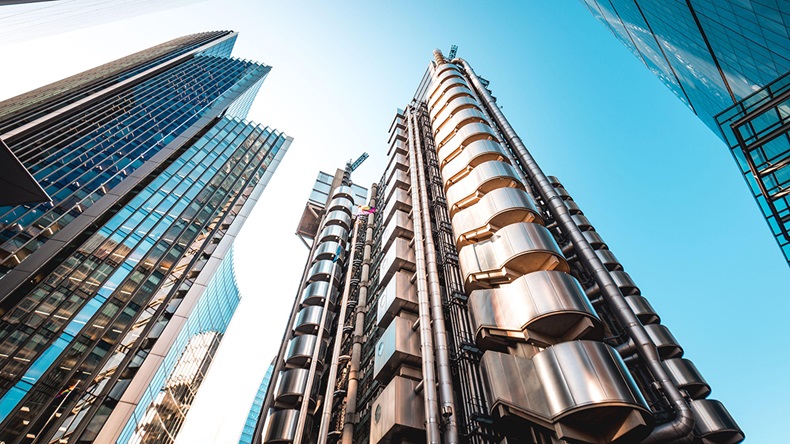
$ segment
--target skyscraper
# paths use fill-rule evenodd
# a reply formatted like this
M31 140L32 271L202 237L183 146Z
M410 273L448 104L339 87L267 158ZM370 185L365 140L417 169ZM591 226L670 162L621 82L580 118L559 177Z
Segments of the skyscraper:
M438 442L487 444L511 442L549 443L658 442L734 443L743 440L743 433L721 403L707 397L712 390L618 260L558 178L545 175L496 104L486 82L462 59L446 60L438 49L407 109L398 111L389 129L388 164L379 182L372 186L369 203L354 221L349 180L332 187L315 229L313 241L258 426L254 443L331 443Z
M274 366L272 363L267 369L254 399L240 437L239 444L252 444L256 425L258 421L266 392L271 381Z
M207 285L292 140L276 131L242 120L270 67L229 57L238 33L223 31L197 34L176 39L0 103L0 137L52 199L51 203L1 207L0 342L0 440L8 443L92 443L109 418L113 427L123 426L204 293Z
M623 44L712 130L727 143L786 258L790 262L790 176L790 113L787 102L790 91L790 4L785 0L752 1L716 0L695 0L663 2L636 0L583 0L589 9Z

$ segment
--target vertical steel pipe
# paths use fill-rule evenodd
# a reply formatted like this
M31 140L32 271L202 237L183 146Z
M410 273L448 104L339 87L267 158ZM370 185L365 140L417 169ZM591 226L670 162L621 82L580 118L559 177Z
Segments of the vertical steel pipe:
M420 206L414 202L419 202L419 188L420 184L417 172L415 129L412 122L413 114L410 109L407 118L411 189L412 207L412 215L414 231L414 244L417 273L416 281L418 300L418 315L422 361L423 385L423 395L425 407L426 423L426 439L428 444L438 444L440 440L440 425L437 395L433 340L431 329L431 316L425 262L422 216Z
M351 253L350 258L346 261L348 265L342 298L341 299L332 357L331 358L326 390L324 395L322 416L319 429L318 444L326 444L328 436L328 430L331 419L331 411L333 402L341 344L344 327L348 297L350 292L352 275L352 269L356 254L356 245L358 240L359 226L360 224L358 220L354 225L351 242Z
M466 61L462 59L456 59L452 63L461 63L466 74L502 133L525 169L527 174L535 185L553 217L561 229L570 239L580 260L592 275L601 290L601 294L637 347L639 356L646 365L655 381L658 382L664 394L669 400L676 413L674 420L656 427L642 443L656 443L685 438L693 432L695 420L692 411L662 365L655 344L651 341L644 328L628 305L621 292L605 267L578 227L573 221L567 208L545 175L496 104L493 98Z
M416 116L412 114L410 118L415 130L416 158L417 164L411 169L416 169L420 186L419 203L423 218L426 263L427 267L427 277L430 300L432 326L434 335L439 394L441 405L441 412L446 421L444 440L447 444L455 444L459 442L452 382L452 370L450 364L447 330L444 317L435 246L431 225L429 204L421 144Z
M368 216L362 266L360 274L360 285L357 306L355 310L355 324L350 362L348 388L346 400L346 405L341 444L353 444L354 427L356 419L357 394L359 381L359 372L362 350L365 314L367 310L367 296L369 284L369 271L371 260L371 253L375 223L375 215L371 212ZM369 201L369 206L374 209L377 205L377 187L375 183L371 188L371 197Z

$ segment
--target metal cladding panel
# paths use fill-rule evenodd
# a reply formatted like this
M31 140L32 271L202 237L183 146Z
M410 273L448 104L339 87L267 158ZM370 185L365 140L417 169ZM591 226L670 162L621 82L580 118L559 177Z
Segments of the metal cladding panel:
M505 226L521 222L531 222L543 225L542 217L529 196L524 190L517 188L500 188L492 191L483 196L476 204L455 214L452 220L453 230L458 248L488 239L498 230Z
M408 241L402 238L397 238L390 248L384 255L380 264L380 285L386 285L395 273L401 270L406 270L414 272L416 269L415 255L414 251L409 245Z
M411 273L404 271L396 272L382 292L379 298L377 306L377 324L382 328L386 328L392 320L401 310L416 313L418 308L418 303L416 290L416 286L410 281L411 277Z
M389 181L390 177L397 171L408 171L409 165L408 159L404 154L397 153L389 158L389 162L386 168L385 173L385 181Z
M692 361L680 358L675 359L669 359L662 362L670 377L678 388L687 392L692 399L701 399L707 397L712 390Z
M545 227L532 223L519 223L506 226L500 230L489 240L463 247L459 252L459 262L466 284L466 292L482 288L489 288L493 285L510 282L525 274L541 270L555 270L568 272L568 265L551 233Z
M332 199L325 209L330 212L339 210L344 211L351 215L351 209L353 205L353 201L344 195Z
M575 202L571 200L567 200L563 202L568 209L571 215L583 214L580 208Z
M560 198L564 200L572 200L570 195L567 191L563 186L559 185L560 186L555 186L555 191Z
M474 122L487 122L487 119L484 113L475 107L470 107L456 110L451 117L442 123L441 127L435 126L434 127L435 132L436 130L435 139L438 145L442 145L457 131L466 124Z
M501 161L509 163L506 155L504 149L499 143L488 139L474 141L464 147L458 155L442 167L441 173L445 183L445 188L461 179L469 174L473 168L487 161Z
M487 124L478 122L465 125L450 138L444 145L438 146L437 156L441 166L455 158L460 153L464 147L476 140L488 139L498 141L495 131Z
M437 108L441 108L446 105L448 100L460 94L465 94L471 96L473 95L470 88L462 78L447 81L445 85L441 85L441 92L435 95L428 100L428 109Z
M461 81L466 84L462 74L457 68L452 68L448 69L444 69L440 72L435 74L427 91L426 97L429 99L436 99L442 92L446 90L449 85L454 84Z
M456 95L455 97L448 101L444 107L440 109L433 108L430 112L432 123L437 128L451 116L456 109L467 107L475 107L480 108L480 105L478 101L472 97L467 95Z
M706 443L725 444L733 444L741 442L746 436L734 420L722 403L716 400L694 400L689 403L695 419L695 430L696 434L704 439Z
M262 435L263 439L263 443L288 443L293 442L296 434L296 429L298 422L299 410L291 409L274 411L267 419ZM311 428L312 424L312 418L308 415L305 429Z
M327 241L318 245L313 256L314 261L326 260L330 260L334 259L335 255L340 248L341 256L342 261L342 256L345 251L342 244L340 242L332 241Z
M329 281L334 274L333 285L336 287L341 284L340 279L342 272L342 268L336 265L336 263L329 260L321 260L314 263L311 267L308 273L308 278L307 282L325 281Z
M288 369L282 372L279 379L275 396L275 403L278 408L295 408L306 396L306 389L309 373L309 369L297 368L292 369ZM320 378L314 378L313 387L310 394L310 403L314 406L320 383Z
M638 442L652 430L652 415L623 362L611 347L597 341L570 341L547 348L530 359L491 351L484 353L481 363L491 410L497 417L520 418L554 429L559 438L578 443Z
M645 329L652 342L657 346L661 359L680 358L683 354L683 350L676 339L665 325L658 324L645 325Z
M416 381L396 376L386 387L372 404L370 426L370 444L377 444L383 442L419 442L421 438L424 439L425 421L424 403L422 395L415 393L418 382Z
M526 341L539 346L547 346L565 341L577 339L602 339L603 331L602 325L579 283L570 274L554 271L540 271L524 275L510 284L494 289L472 291L468 304L477 343L483 349L502 349L509 343Z
M582 232L583 231L593 230L594 228L588 219L584 215L580 214L575 214L571 216L571 217L574 222L579 228Z
M449 211L451 218L460 211L476 203L487 193L500 188L524 188L514 168L508 163L497 161L489 161L480 164L471 171L469 175L458 182L450 185L446 193Z
M633 280L627 272L623 271L613 271L609 273L615 283L624 295L636 295L640 294L640 291Z
M352 187L344 185L342 185L335 188L331 198L334 199L340 197L345 197L349 199L353 202L355 193Z
M421 361L421 356L419 336L419 332L412 330L414 319L397 316L383 333L376 345L374 361L374 379L382 383L388 382L400 366L407 365L419 368Z
M490 402L489 410L497 416L503 417L512 415L516 415L549 428L553 427L543 386L537 376L532 360L494 351L486 351L481 358L480 366L484 380L487 398Z
M312 358L313 352L318 338L314 335L301 335L299 336L295 336L291 341L286 352L285 361L289 366L306 368ZM321 341L321 350L319 352L319 356L323 356L326 345L326 341ZM323 366L320 360L317 365L319 369Z
M615 256L610 250L606 249L601 249L599 250L595 250L596 254L606 268L610 271L618 270L622 270L622 266Z
M399 209L408 212L410 212L412 208L412 203L410 195L406 190L399 188L389 188L384 202L385 216L390 212L396 209Z
M321 243L330 241L334 241L341 242L345 243L348 236L348 230L341 226L337 225L327 226L320 232L317 242Z
M401 188L407 191L410 187L410 179L406 172L402 170L395 170L395 172L391 175L387 181L386 186L388 188Z
M388 214L392 216L387 220L381 239L381 248L386 251L397 238L403 238L411 240L413 237L414 232L413 223L406 212L398 210L394 210Z
M323 312L323 307L321 306L309 305L302 308L297 315L293 328L295 330L295 334L317 334L318 332ZM328 335L334 317L334 313L330 312L328 313L324 329L324 336Z
M386 155L390 156L398 153L404 155L408 154L407 148L404 142L405 139L402 140L397 138L391 141Z
M629 306L643 325L656 324L660 322L660 318L647 299L639 295L631 295L625 297L625 300Z
M327 214L326 219L325 225L328 226L337 225L341 226L347 230L349 230L351 226L352 219L348 211L342 210L336 210Z
M644 437L651 429L653 418L647 405L624 363L614 349L600 342L590 341L571 341L552 346L537 354L533 359L535 370L547 396L548 412L554 421L560 423L558 433L561 438L577 439L583 442L633 442ZM594 421L597 427L590 429L589 424Z
M583 231L583 235L590 244L592 248L596 250L600 249L604 249L609 248L598 233L594 231Z
M323 306L326 297L329 292L329 283L325 281L318 281L310 284L305 287L302 293L302 303L306 305ZM339 292L334 288L332 290L330 304L333 305L336 301Z

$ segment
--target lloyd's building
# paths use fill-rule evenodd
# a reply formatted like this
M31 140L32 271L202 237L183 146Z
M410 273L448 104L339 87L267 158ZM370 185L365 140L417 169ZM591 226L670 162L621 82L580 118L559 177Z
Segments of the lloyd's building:
M389 130L388 165L379 182L371 186L369 208L352 219L353 194L346 183L333 186L310 237L314 240L254 436L255 443L476 443L737 443L745 436L722 403L710 397L711 388L607 244L557 177L545 175L497 105L486 82L462 59L448 60L437 50L410 104L396 115Z

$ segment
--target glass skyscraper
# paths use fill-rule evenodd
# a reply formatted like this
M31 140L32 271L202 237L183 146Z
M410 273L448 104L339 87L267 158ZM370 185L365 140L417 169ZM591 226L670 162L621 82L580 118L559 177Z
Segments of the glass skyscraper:
M637 0L583 0L591 12L709 127L727 143L785 256L790 263L790 138L790 2L783 0L681 0L661 1Z
M241 436L239 440L239 444L252 444L255 429L270 381L273 372L274 364L271 364L267 369L254 399L244 426Z
M240 300L240 294L236 284L232 248L225 257L190 314L144 392L138 395L137 406L118 439L116 431L109 427L103 429L99 442L135 443L172 443L185 419L195 395L203 380L215 353ZM111 424L116 421L107 421Z
M126 424L184 326L254 204L292 141L282 133L242 120L270 67L229 57L238 33L223 31L186 36L115 61L0 103L0 137L52 199L49 203L0 207L0 441L7 443L101 443L100 430L118 430Z

